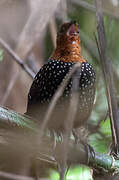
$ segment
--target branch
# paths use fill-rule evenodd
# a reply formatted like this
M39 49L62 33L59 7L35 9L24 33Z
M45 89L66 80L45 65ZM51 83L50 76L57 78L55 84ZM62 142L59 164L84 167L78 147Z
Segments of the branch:
M38 124L33 121L35 120L29 119L24 115L19 114L13 111L0 107L0 139L0 157L4 155L5 156L4 165L6 162L6 157L11 158L15 157L10 155L13 154L18 156L16 157L21 157L21 159L28 158L30 163L31 161L31 157L33 157L37 160L41 161L47 164L49 162L53 165L51 166L56 168L56 163L55 159L57 160L57 164L59 160L60 161L62 149L62 143L57 141L56 146L54 150L54 144L53 140L51 136L44 136L42 140L43 141L39 143L38 135L39 133L39 129L40 129ZM93 156L92 153L88 152L87 154L87 147L80 143L80 141L77 145L73 140L70 139L68 149L67 161L68 165L76 165L80 164L89 165L94 168L98 169L101 168L108 171L116 171L119 166L119 160L116 160L111 156L95 152ZM16 132L12 131L18 128L21 129L21 134L19 130L19 133L15 131ZM1 130L5 127L9 127L7 129L3 131L3 135ZM23 128L27 130L23 134ZM2 143L1 138L1 136L4 140ZM10 132L13 133L13 138L10 133ZM4 141L9 143L5 145ZM40 167L39 171L44 169ZM17 163L18 163L18 159L15 159ZM15 161L12 165L13 168L14 166ZM10 167L11 165L11 161L9 163ZM48 166L44 166L45 169ZM8 162L7 160L7 164L8 166ZM34 156L35 153L35 158ZM16 168L16 163L15 166Z
M104 28L104 24L102 12L101 0L96 0L96 9L98 28L97 26L98 35L98 39L99 43L97 42L98 43L98 47L101 63L103 71L105 81L106 85L107 96L108 102L109 111L111 123L112 134L114 149L115 153L118 154L119 152L119 113L118 109L116 96L113 77L112 67L110 59L107 54L106 40Z
M71 0L72 2L73 3L78 5L92 12L96 12L96 9L94 5L82 0ZM103 13L106 15L110 16L110 17L115 19L118 20L119 20L119 15L114 13L116 12L114 11L112 11L112 12L106 9L103 9Z
M64 129L63 140L61 152L63 155L60 161L61 163L60 167L61 166L60 170L61 168L60 175L60 180L64 180L65 170L66 172L67 163L69 148L70 136L73 128L73 124L75 119L78 108L79 98L79 91L81 74L81 64L77 64L77 66L74 66L72 70L74 71L74 74L72 76L72 97L71 97L69 102L68 103L68 107L69 105L67 116L65 120L64 121ZM69 80L69 73L67 77ZM70 74L71 75L72 71Z
M13 111L6 108L4 108L0 107L0 128L4 126L5 127L11 127L15 128L14 127L30 129L34 131L39 131L39 125L37 124L33 121L31 120L33 119L29 119L31 118L25 115L22 115L18 113Z
M34 178L25 176L18 175L5 172L1 171L0 172L0 177L7 179L18 180L34 180ZM48 180L50 179L43 178L39 178L36 180Z
M33 79L35 75L35 74L27 65L23 63L22 59L15 53L5 41L0 38L0 43L4 48L10 55L13 59L14 60L18 63L23 70Z

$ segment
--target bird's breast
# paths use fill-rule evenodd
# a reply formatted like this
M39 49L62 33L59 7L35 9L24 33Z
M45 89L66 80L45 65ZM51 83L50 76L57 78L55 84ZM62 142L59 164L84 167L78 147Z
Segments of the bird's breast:
M28 98L28 105L27 109L29 110L32 105L42 105L50 103L51 100L53 96L64 79L65 79L66 75L72 68L75 63L73 62L65 62L58 60L54 60L52 59L47 62L40 70L37 74L34 80L29 93ZM81 70L78 76L80 82L79 83L79 98L78 113L77 115L78 117L75 123L75 126L77 126L82 122L80 121L85 121L88 117L92 109L95 93L95 73L92 67L89 63L85 62L84 61L81 65ZM60 111L60 107L62 106L62 102L72 96L72 78L71 78L63 92L62 96L59 100L57 104Z

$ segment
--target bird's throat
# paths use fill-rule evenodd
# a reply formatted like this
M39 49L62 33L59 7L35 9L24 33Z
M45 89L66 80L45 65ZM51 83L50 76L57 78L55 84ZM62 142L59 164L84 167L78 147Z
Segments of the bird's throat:
M66 44L63 46L57 46L57 47L51 56L50 60L51 59L58 60L58 59L65 62L78 62L83 63L81 62L86 62L86 60L82 57L81 53L81 49L79 45L74 41L71 42L73 43L68 44L64 43Z

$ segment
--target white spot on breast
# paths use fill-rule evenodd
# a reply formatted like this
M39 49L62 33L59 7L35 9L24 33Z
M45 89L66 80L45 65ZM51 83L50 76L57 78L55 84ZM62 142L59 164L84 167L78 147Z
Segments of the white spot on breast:
M71 88L71 84L67 85L70 87L68 88Z

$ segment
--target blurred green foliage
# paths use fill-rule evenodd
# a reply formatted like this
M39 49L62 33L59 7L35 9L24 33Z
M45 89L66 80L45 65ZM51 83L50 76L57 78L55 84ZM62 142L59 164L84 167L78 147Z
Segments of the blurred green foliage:
M84 166L75 166L77 167L70 168L66 174L65 179L63 180L85 180L83 179L88 180L93 180L92 177L91 172L88 167ZM50 173L50 179L53 180L59 180L59 173L55 171L51 170Z
M4 50L0 49L0 61L4 60L3 59L3 51Z
M90 143L97 152L106 153L111 143L111 132L110 121L108 117L106 120L101 122L99 128L99 133L98 133L91 135L89 139L90 139Z

